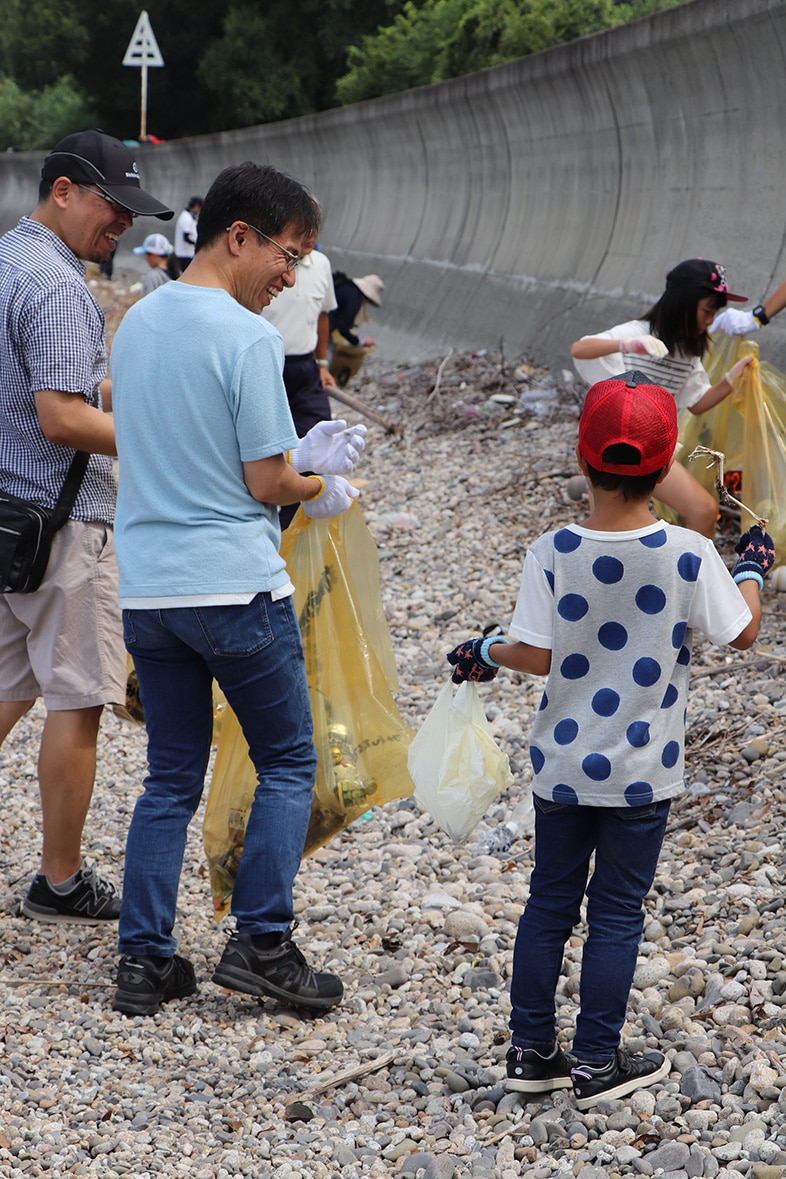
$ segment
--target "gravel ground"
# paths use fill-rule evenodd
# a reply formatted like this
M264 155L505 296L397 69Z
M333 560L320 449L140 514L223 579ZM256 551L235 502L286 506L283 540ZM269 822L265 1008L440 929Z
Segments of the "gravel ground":
M783 810L784 596L767 589L761 642L745 655L697 643L689 718L687 791L676 801L656 882L647 902L645 933L624 1035L632 1050L660 1047L671 1058L672 1074L651 1089L580 1114L568 1092L530 1103L503 1090L512 945L532 863L526 734L540 693L539 681L507 672L482 690L488 717L511 762L515 783L485 816L491 831L514 816L519 831L500 855L476 854L476 837L456 846L409 798L375 810L305 861L295 887L300 943L311 959L342 974L347 996L339 1008L317 1019L218 988L208 980L229 932L213 922L199 822L193 823L180 895L178 936L201 981L198 995L168 1004L153 1018L126 1018L110 1011L116 948L114 929L38 925L15 914L37 860L39 832L35 761L43 712L37 707L0 752L2 851L0 903L6 931L0 967L3 1055L0 1071L0 1176L193 1177L197 1178L419 1176L429 1179L633 1175L771 1179L786 1174L786 1050L782 1034L786 984L780 819ZM392 368L371 360L350 390L398 426L395 434L373 424L360 476L363 510L380 552L383 599L400 666L400 710L415 728L422 722L446 676L444 651L491 620L510 620L526 544L546 528L582 516L582 505L568 499L579 394L564 376L500 365L500 357L451 354L442 364ZM122 883L124 834L145 769L144 732L110 714L101 725L98 778L85 843L105 874ZM557 1011L566 1044L575 1016L582 941L580 928L567 947ZM124 297L118 282L99 288L112 326ZM736 525L724 520L717 543L730 563Z

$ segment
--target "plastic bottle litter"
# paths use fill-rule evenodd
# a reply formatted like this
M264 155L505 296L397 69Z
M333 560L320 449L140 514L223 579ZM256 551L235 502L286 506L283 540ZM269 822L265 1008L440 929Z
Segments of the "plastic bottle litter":
M554 408L554 403L558 397L558 389L548 381L539 381L532 385L530 389L521 394L519 400L519 405L521 409L529 413L532 417L543 418L548 416Z
M395 512L379 513L371 517L374 523L394 528L405 529L415 529L420 527L421 522L417 515L400 511Z
M519 403L524 407L539 401L550 402L557 400L559 393L558 389L552 384L548 382L539 382L519 396Z
M489 828L485 823L481 823L476 830L477 840L473 855L493 855L502 857L507 853L517 836L531 834L534 829L534 807L531 795L528 791L513 809L509 820L493 828Z
M489 855L502 856L508 852L514 839L518 833L518 824L511 820L492 829L482 824L478 827L476 844L473 855Z

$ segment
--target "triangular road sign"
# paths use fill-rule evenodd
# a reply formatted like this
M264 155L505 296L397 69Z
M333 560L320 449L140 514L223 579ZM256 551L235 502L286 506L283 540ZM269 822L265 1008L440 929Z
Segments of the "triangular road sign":
M152 67L161 67L165 64L151 26L147 12L143 10L140 16L123 60L123 66L139 67L143 66Z

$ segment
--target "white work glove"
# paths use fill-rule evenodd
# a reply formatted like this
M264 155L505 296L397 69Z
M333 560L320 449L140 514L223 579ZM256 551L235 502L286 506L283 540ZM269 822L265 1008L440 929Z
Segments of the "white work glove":
M297 448L291 452L290 463L300 473L308 471L332 475L346 475L352 472L365 446L366 426L358 425L348 428L345 420L319 422L301 439Z
M340 475L313 476L320 479L322 487L317 495L307 500L301 501L305 512L310 518L328 518L338 515L349 508L353 499L358 497L361 492Z
M742 374L746 367L751 363L752 357L746 356L736 362L724 376L724 378L733 387L736 382Z
M667 355L668 349L662 341L651 335L644 335L639 337L632 337L621 340L619 350L624 355L648 355L658 360Z
M738 310L726 307L715 317L711 330L713 332L719 329L730 335L743 335L759 330L761 325L749 310Z

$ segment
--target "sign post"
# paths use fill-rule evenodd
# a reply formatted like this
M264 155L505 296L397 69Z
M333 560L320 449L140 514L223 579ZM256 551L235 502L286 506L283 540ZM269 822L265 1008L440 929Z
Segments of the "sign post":
M122 63L125 66L141 68L141 96L140 141L145 141L147 133L146 127L147 109L147 68L152 67L163 67L165 63L154 35L147 12L142 10Z

